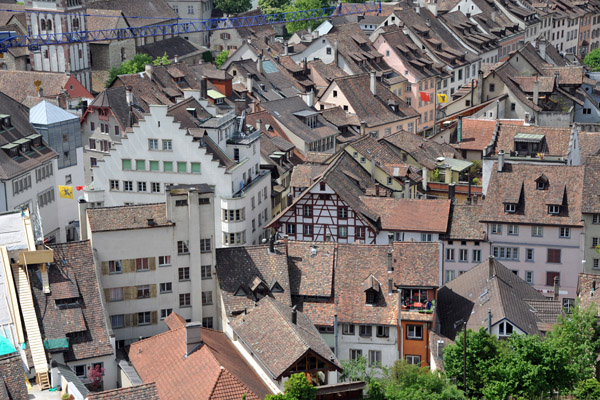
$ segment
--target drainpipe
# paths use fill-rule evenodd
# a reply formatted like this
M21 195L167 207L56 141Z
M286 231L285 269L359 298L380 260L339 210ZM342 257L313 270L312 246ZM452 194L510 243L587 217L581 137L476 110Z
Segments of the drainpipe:
M334 353L336 356L337 358L338 352L338 317L336 313L334 316Z
M460 116L458 117L457 130L457 143L461 143L462 141L462 131L463 125L462 116Z
M397 317L398 323L398 327L399 355L399 359L402 360L404 359L403 338L403 330L401 320L402 289L398 288L398 313Z

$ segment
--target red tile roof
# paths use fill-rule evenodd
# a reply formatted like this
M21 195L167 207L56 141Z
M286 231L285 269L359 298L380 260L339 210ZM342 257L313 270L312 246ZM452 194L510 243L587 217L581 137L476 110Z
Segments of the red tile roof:
M259 400L271 393L255 372L245 361L224 333L208 329L202 328L202 346L186 357L186 327L181 327L131 344L129 355L131 362L144 382L155 382L160 397L166 399L201 399L220 400L241 399L244 394L248 400Z
M462 142L454 144L454 147L463 150L467 150L482 151L492 144L493 134L497 125L497 120L474 119L466 118L462 122Z
M382 230L446 233L448 226L451 200L447 199L434 200L407 199L374 197L368 196L361 196L360 199L365 205L380 216Z
M515 150L514 138L518 133L533 134L540 134L545 136L546 150L541 152L547 155L563 157L567 155L569 150L569 143L571 136L571 128L542 127L530 125L526 126L522 126L510 124L501 123L498 132L498 136L497 143L495 148L496 152L503 150L507 153Z
M333 272L335 257L335 243L317 243L289 241L287 248L290 277L291 295L331 297L332 293ZM314 246L315 253L311 252Z
M151 382L146 384L104 391L96 393L92 393L86 398L89 400L159 400L158 392L155 383Z
M157 204L150 204L97 208L91 209L87 209L88 218L91 231L96 232L137 229L170 226L174 225L166 219L166 203L159 203ZM150 225L148 222L149 218L153 220L156 225Z

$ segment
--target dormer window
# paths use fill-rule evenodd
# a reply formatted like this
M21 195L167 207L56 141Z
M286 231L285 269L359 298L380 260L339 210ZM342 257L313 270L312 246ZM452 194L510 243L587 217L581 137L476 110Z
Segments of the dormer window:
M374 290L367 290L366 293L366 304L375 305L377 302L377 292Z
M552 215L558 215L560 212L560 205L548 205L548 213Z
M381 286L379 281L371 274L363 283L365 287L365 296L366 296L365 300L366 304L371 305L376 305L378 302L378 296L381 290Z
M540 180L537 181L537 190L546 190L548 187L548 182L540 179Z
M516 211L517 205L514 203L506 203L505 206L505 212L510 213L515 213Z

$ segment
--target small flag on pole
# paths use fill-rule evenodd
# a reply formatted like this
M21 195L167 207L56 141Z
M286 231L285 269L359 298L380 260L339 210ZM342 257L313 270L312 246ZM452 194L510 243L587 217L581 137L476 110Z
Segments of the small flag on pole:
M437 94L438 100L439 103L443 103L448 102L448 96L445 94Z
M79 191L83 190L84 188L84 186L76 186L76 190Z
M62 199L63 198L73 199L73 190L72 186L58 186L59 190L59 195Z
M420 97L422 101L427 102L431 101L430 94L426 92L420 92Z

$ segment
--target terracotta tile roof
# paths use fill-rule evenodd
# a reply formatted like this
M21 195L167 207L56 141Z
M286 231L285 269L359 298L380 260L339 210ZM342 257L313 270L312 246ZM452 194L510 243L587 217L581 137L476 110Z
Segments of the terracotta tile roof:
M454 147L463 150L483 151L489 146L493 144L492 141L493 135L498 123L494 120L475 119L465 118L462 122L462 142L454 144Z
M555 80L554 76L540 76L536 77L524 76L518 76L516 77L512 77L513 81L519 85L521 90L527 93L533 93L536 79L539 83L539 93L552 93L555 89Z
M86 11L87 16L86 19L87 26L85 27L90 31L95 31L107 29L115 29L119 27L120 17L122 18L123 15L120 9L108 10L88 8ZM93 44L106 44L110 43L109 39L104 41L94 41ZM127 26L127 22L125 22L125 26Z
M454 340L457 330L462 326L455 327L455 323L460 320L467 321L467 328L477 330L481 327L487 327L488 321L488 310L491 310L493 326L505 318L527 334L541 334L538 325L548 319L546 314L543 319L537 316L537 311L529 304L527 300L549 302L544 296L492 257L491 257L448 283L438 290L437 314L439 318L441 333L449 338ZM493 274L490 280L490 268Z
M451 146L447 144L441 144L431 140L428 140L410 132L402 131L397 132L379 139L379 141L404 151L409 154L420 164L429 169L436 169L436 159L440 157L462 159L459 152Z
M315 353L328 362L329 370L341 369L341 365L325 341L309 319L301 312L296 312L296 324L292 320L292 310L290 306L274 300L269 297L265 297L259 301L257 306L247 314L239 316L231 322L231 328L250 349L253 355L259 359L275 379L288 374L289 369L297 362L300 357L310 351ZM264 329L268 326L276 327L276 329Z
M585 159L584 170L583 192L582 211L584 213L600 213L600 156L592 156Z
M165 203L159 203L155 204L149 204L139 205L110 207L87 209L87 213L91 232L98 232L122 230L150 228L157 227L171 226L174 224L167 220ZM148 222L149 218L153 220L155 224L150 225Z
M126 20L130 27L140 27L159 24L178 19L178 14L169 5L166 0L153 0L151 3L144 0L133 0L123 3L119 0L106 0L102 1L94 1L91 6L98 10L119 10L127 17Z
M202 346L186 357L186 327L181 327L131 344L129 355L131 362L144 382L155 382L160 399L197 399L216 400L241 399L245 393L247 399L258 400L271 393L254 371L245 361L224 333L205 328L201 328Z
M60 94L62 89L66 89L67 80L71 77L64 73L39 72L35 71L14 71L0 70L0 85L3 93L21 103L28 97L38 97L38 93L36 87L33 82L37 80L41 80L44 97L54 98Z
M600 290L600 276L596 274L590 274L580 273L578 280L577 293L578 297L581 302L581 307L586 308L594 304L596 307L600 306L600 296L597 291Z
M359 117L353 114L347 115L345 111L339 106L320 111L321 115L327 120L337 127L346 126L360 126L360 122Z
M254 307L257 293L253 293L253 282L261 283L262 290L270 294L277 300L287 305L291 305L291 291L288 270L288 265L284 245L276 245L276 253L270 254L267 245L216 249L216 269L226 314L229 318L234 314L250 310ZM282 291L273 290L276 283L281 287Z
M483 205L469 205L463 204L461 205L454 205L452 208L448 232L444 237L446 240L469 240L482 241L486 239L486 225L480 222L480 218L483 211Z
M311 321L314 325L319 326L333 326L334 322L334 317L336 313L336 305L333 298L326 302L319 302L305 301L299 304L299 311L302 311Z
M576 226L582 226L581 220L584 167L559 165L514 164L505 162L503 172L497 172L497 165L493 165L481 220L491 222ZM565 187L560 200L562 207L559 215L552 215L548 213L548 204L555 204L556 189L560 190ZM548 190L537 190L537 181L543 174L548 182ZM513 213L505 213L505 203L517 203L517 211Z
M43 292L41 277L41 273L37 267L29 270L35 308L41 323L41 332L43 340L54 339L68 339L69 347L63 351L65 361L75 361L88 358L112 355L113 351L104 317L98 284L96 276L90 241L82 241L48 245L54 252L54 264L49 265L48 274L50 289L49 295ZM68 303L78 303L78 307L71 306L63 308L60 304L60 300L72 300ZM74 337L67 334L78 332L82 334Z
M409 177L412 181L417 181L421 179L421 175L418 170L407 163L403 161L402 157L395 152L388 146L384 145L381 141L377 141L369 135L365 135L350 143L353 148L364 157L369 160L375 159L376 165L393 177L402 178Z
M370 89L370 74L362 74L345 77L337 78L333 81L344 95L355 114L361 121L365 121L368 127L375 127L396 122L415 117L419 115L416 110L409 106L380 82L376 81L376 95L373 95ZM392 110L390 104L397 106L396 111Z
M295 166L292 172L290 183L290 187L297 188L306 188L310 186L314 183L314 179L323 173L327 167L326 165L318 164L306 163L308 164L301 164Z
M515 136L518 134L533 134L544 135L543 148L540 153L551 156L566 157L569 151L569 144L571 137L571 128L542 127L531 125L527 126L511 125L500 123L495 150L496 153L503 149L507 154L516 150L515 143Z
M312 151L308 151L310 152L307 152L305 158L305 162L310 163L317 163L324 164L331 160L334 156L333 154L328 153L324 153ZM339 137L339 135L336 139L336 141Z
M88 111L83 117L84 122L88 115L93 112L96 107L110 108L112 112L119 122L124 130L125 129L137 121L136 115L130 111L130 108L127 103L126 94L126 88L123 86L105 89L89 104Z
M583 82L584 72L583 67L570 66L568 67L549 67L543 68L544 74L548 76L554 76L556 72L559 74L559 85L581 85Z
M600 153L600 132L579 132L578 134L580 155L581 159L584 160L589 156L593 156Z
M256 127L257 121L260 120L261 122L261 131L263 132L272 138L279 138L289 143L292 143L288 136L285 132L281 127L275 118L266 110L263 110L255 113L251 113L246 116L246 123ZM304 156L294 145L294 155L296 159L300 161L304 160Z
M356 244L338 244L338 250L335 275L335 292L337 313L339 322L370 324L397 325L398 299L398 293L388 294L388 279L393 279L393 283L397 286L432 287L439 287L439 243L411 242L396 242L393 246L393 273L388 273L387 263L390 246L380 246ZM366 304L365 298L366 282L370 278L379 284L380 292L378 301L376 306Z
M361 196L360 199L366 206L379 215L382 230L399 231L414 231L425 232L446 233L449 219L451 200L447 199L439 200L427 200L373 197L369 196Z
M291 295L328 297L332 296L333 273L335 256L335 243L327 243L297 242L293 241L288 243L287 248L291 290ZM312 251L313 246L316 250L314 255Z
M89 400L159 400L158 392L155 383L151 382L146 384L104 391L90 394L87 398Z
M199 52L206 51L206 49L180 36L174 36L174 37L161 40L147 44L138 48L141 52L156 58L162 57L166 52L168 59L172 59L176 56L182 57L189 56ZM223 73L227 73L224 70Z

